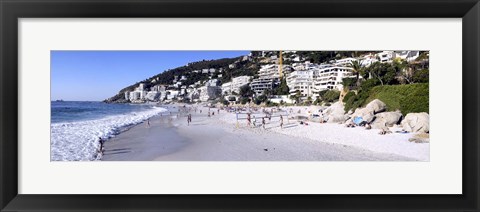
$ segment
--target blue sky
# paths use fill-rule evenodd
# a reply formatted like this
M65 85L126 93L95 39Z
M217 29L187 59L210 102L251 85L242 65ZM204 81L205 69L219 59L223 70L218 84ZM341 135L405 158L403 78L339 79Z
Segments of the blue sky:
M205 60L235 57L248 54L250 51L51 51L51 100L62 99L66 101L101 101L116 94L121 89L137 82L145 79L169 69L185 65L190 62Z

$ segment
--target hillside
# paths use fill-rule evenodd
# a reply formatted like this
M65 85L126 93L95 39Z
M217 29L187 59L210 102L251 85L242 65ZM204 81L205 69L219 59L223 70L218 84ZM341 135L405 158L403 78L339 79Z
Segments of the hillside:
M205 60L193 62L183 66L168 70L141 81L135 83L122 89L115 95L103 101L109 103L123 103L127 102L124 98L124 93L128 91L133 91L142 82L147 90L156 85L172 85L176 77L185 76L186 79L182 81L182 86L189 86L199 82L203 82L210 79L219 79L221 83L230 81L232 77L243 76L252 76L256 78L261 65L275 63L279 60L275 59L279 55L279 51L252 51L249 56L242 56L234 58L227 58L212 60ZM284 64L289 64L294 61L299 62L309 61L313 63L322 63L327 62L333 59L338 59L346 57L356 56L367 52L347 51L285 51L283 55L284 60ZM215 69L215 71L207 74L200 72L205 69Z
M356 95L352 92L345 96L345 111L354 110L359 107L363 107L367 104L375 99L378 99L386 104L388 111L393 111L400 110L404 116L409 113L425 112L429 113L429 83L414 83L416 84L394 85L377 86L373 87L367 91L360 93Z

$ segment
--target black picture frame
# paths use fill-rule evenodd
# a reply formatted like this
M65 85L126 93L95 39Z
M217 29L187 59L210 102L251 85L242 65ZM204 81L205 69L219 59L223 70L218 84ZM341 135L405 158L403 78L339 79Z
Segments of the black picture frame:
M479 211L479 147L478 143L479 101L479 25L480 6L477 0L282 0L120 0L116 1L100 0L0 0L1 27L0 78L0 211L184 211L188 210L207 211L388 211ZM462 75L463 161L463 195L457 195L28 195L18 194L18 99L18 18L63 18L99 18L172 17L261 18L270 17L298 18L302 17L333 18L462 18L462 52L463 56Z

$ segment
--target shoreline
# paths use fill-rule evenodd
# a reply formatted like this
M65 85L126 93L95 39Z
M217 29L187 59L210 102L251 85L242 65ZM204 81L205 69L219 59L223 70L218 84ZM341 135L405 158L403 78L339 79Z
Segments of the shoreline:
M259 128L249 128L245 126L237 126L231 121L235 114L222 110L217 115L217 109L213 108L215 115L208 117L206 113L208 108L197 105L204 113L191 111L192 117L192 123L187 127L186 116L180 113L169 120L169 116L155 116L150 119L151 126L147 127L145 122L134 126L128 130L119 134L105 142L105 151L101 161L243 161L372 161L397 161L426 160L422 158L407 157L389 152L379 152L353 145L348 145L336 142L323 141L295 135L294 131L307 129L302 126L292 126L288 129L271 126L267 122L267 129ZM179 104L166 107L167 111L181 107ZM330 124L325 125L348 132L353 129L341 129ZM196 105L188 105L188 108ZM291 120L287 122L295 122Z

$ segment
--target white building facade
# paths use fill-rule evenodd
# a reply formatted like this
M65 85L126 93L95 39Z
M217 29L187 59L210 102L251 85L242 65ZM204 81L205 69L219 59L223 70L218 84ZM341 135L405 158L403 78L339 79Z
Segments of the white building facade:
M261 67L258 73L259 77L258 79L254 79L250 84L251 89L253 90L256 95L260 95L264 93L264 91L268 89L272 90L278 83L279 85L280 74L279 65L277 64L268 64L270 65L265 65ZM290 69L290 66L284 65L282 65L282 70L285 70Z
M289 87L289 91L290 95L294 95L299 91L302 96L303 97L312 96L313 92L313 70L309 69L311 70L302 70L294 71L289 74L288 75L286 79L287 85Z
M385 62L392 62L392 60L394 56L394 52L392 51L382 51L384 52L377 53L376 56L380 62L384 63Z
M237 95L238 94L240 93L240 89L241 87L249 84L250 80L253 77L249 76L241 76L233 78L231 82L223 83L222 86L222 94L232 94L234 91Z
M327 67L319 69L314 70L312 74L313 78L313 87L312 92L315 94L323 90L330 90L334 89L338 90L342 90L343 88L342 82L343 78L350 77L354 76L352 72L353 69L349 67L331 66L332 67ZM313 95L316 97L318 95Z
M222 91L220 86L203 86L198 89L199 91L199 100L204 102L209 100L213 100L219 97L219 96L221 92Z

